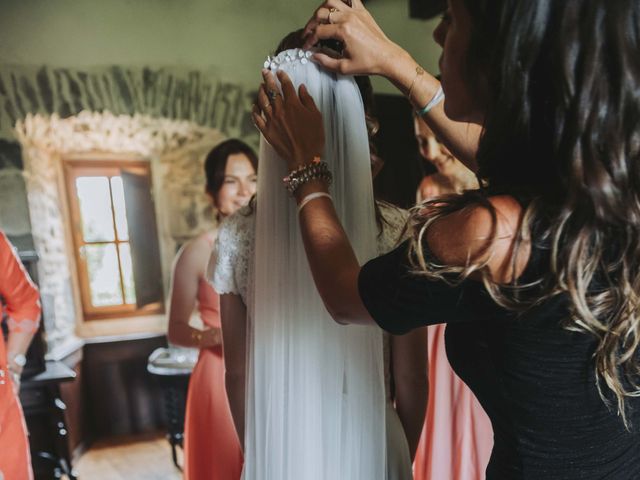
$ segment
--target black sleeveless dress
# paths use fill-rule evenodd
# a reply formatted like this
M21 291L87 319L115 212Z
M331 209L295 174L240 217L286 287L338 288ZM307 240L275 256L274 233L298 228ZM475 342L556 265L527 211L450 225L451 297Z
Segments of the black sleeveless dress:
M502 309L492 301L481 282L467 280L454 288L445 282L428 280L410 273L407 242L388 254L368 262L361 270L359 278L360 296L374 320L385 330L393 334L402 334L419 327L439 323L447 323L445 338L447 354L453 369L472 390L491 419L494 432L494 449L485 476L489 480L533 479L583 480L608 479L625 480L640 479L640 398L628 398L633 428L628 432L614 409L609 409L598 393L592 358L597 342L591 335L564 330L560 323L568 317L568 298L559 295L521 315ZM545 254L534 247L528 265L520 280L523 284L536 277L544 262Z

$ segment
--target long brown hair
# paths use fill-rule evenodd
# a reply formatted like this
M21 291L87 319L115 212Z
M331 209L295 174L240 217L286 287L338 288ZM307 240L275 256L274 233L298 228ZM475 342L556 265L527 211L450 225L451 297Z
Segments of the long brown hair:
M522 311L561 293L570 299L570 314L562 327L594 336L597 341L593 358L597 385L604 402L613 395L616 408L626 427L630 428L625 398L640 396L638 351L640 340L640 94L640 2L632 0L559 0L537 1L500 0L463 0L473 22L466 74L475 78L475 92L487 98L485 123L477 157L480 179L486 187L482 193L449 197L430 204L427 215L424 209L413 211L413 256L416 267L424 276L450 279L453 272L459 282L475 271L483 272L484 282L496 302L508 308ZM529 241L547 251L534 297L523 295L517 282L505 287L490 281L484 263L457 268L434 265L424 257L424 233L436 219L474 203L488 209L496 222L496 213L486 197L495 194L511 194L525 207L517 242ZM516 246L513 261L521 249Z

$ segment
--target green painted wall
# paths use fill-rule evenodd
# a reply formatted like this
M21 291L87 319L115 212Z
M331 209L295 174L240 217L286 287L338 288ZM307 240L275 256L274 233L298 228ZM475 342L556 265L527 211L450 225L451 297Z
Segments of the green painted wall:
M223 78L249 86L259 82L259 71L264 59L284 34L304 24L319 2L314 0L36 0L1 0L0 5L0 68L4 65L45 65L55 67L88 67L108 65L135 66L174 66L216 70ZM406 48L427 68L432 69L437 65L439 50L430 36L435 23L408 19L408 2L404 0L369 0L370 11L392 39ZM393 92L392 87L384 82L376 82L377 91Z

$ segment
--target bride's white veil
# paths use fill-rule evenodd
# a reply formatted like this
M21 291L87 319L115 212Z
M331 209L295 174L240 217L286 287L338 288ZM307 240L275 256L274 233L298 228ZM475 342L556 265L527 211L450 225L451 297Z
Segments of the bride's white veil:
M377 327L339 326L329 316L315 288L300 235L295 202L289 197L282 183L286 170L285 164L262 138L260 149L255 251L252 267L253 287L248 300L250 327L248 370L244 479L268 480L383 480L386 475L385 405L382 335ZM283 52L270 61L270 67L286 70L295 85L305 84L323 115L326 141L324 158L334 175L334 182L330 190L338 214L359 260L363 262L376 256L376 228L368 142L362 99L353 78L328 73L309 60L306 52L296 49Z

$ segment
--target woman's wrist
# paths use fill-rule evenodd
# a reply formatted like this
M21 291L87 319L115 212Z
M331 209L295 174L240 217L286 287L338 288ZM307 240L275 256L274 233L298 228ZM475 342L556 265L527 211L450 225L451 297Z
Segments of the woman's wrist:
M299 150L301 151L295 151L287 161L287 165L289 173L312 163L322 156L318 153L314 153L306 152Z
M205 331L194 328L191 327L191 338L193 342L195 347L198 348L202 347L202 344L204 336L204 332Z
M11 373L19 376L22 374L24 367L22 366L17 365L14 363L9 363L8 365L8 369Z
M386 61L383 67L383 71L382 75L397 87L403 94L407 93L415 77L416 67L418 64L407 51L396 45L386 56Z
M421 109L435 96L440 87L440 83L435 77L424 70L419 65L406 51L402 50L393 63L393 67L392 74L385 77L390 81L405 95L412 95L408 99L417 110Z
M9 352L7 356L7 367L11 372L21 374L23 370L26 363L26 357L24 353L16 352Z
M317 180L323 181L329 186L331 185L333 178L332 174L326 162L323 162L319 156L315 156L311 162L305 164L288 174L283 180L284 185L290 195L294 196L296 192L305 184L312 181Z
M406 93L413 78L412 73L414 73L416 63L409 53L397 44L390 41L391 45L386 54L383 54L383 58L381 62L379 74L390 81L399 88L406 83L406 88L402 93Z
M297 204L299 205L302 200L309 195L315 193L327 193L329 189L327 183L321 180L314 180L304 184L295 192L294 196Z

